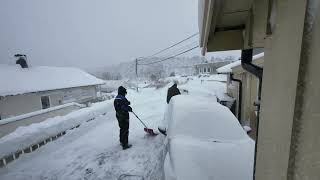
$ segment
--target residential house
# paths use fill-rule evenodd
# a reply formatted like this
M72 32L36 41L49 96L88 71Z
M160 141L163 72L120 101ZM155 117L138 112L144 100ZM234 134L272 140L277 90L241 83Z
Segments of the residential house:
M207 62L194 65L195 70L196 74L196 75L201 74L215 74L217 73L216 69L227 64L231 63L233 61L223 61L221 62Z
M257 112L257 131L253 176L255 180L277 179L282 180L319 179L320 175L320 142L319 120L320 108L320 83L319 79L320 55L319 47L320 37L320 6L317 0L294 1L272 0L227 0L221 1L199 0L199 19L200 45L203 55L207 52L234 50L241 50L241 64L244 69L258 78L260 82L258 91ZM264 48L264 59L263 68L252 63L253 48Z
M0 64L0 118L3 119L8 118L57 106L72 102L81 103L86 103L94 100L97 98L97 94L100 90L100 85L105 82L77 68L61 67L51 67L39 66L26 68L22 68L18 65L8 65Z
M235 62L219 68L218 67L217 72L221 74L228 74L227 89L227 95L235 99L234 104L233 112L243 126L248 126L252 129L249 134L251 138L255 139L257 116L257 107L259 83L259 79L255 76L244 70L241 65L241 61L239 60ZM263 61L264 61L263 57L264 53L263 53L253 56L253 64L263 67Z

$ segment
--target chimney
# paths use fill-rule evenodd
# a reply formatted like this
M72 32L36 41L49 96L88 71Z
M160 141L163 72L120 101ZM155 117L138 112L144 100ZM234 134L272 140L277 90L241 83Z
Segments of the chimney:
M16 60L16 64L18 64L22 67L20 68L28 68L28 65L26 59L27 59L26 55L22 54L15 54L14 56L18 58L18 60Z

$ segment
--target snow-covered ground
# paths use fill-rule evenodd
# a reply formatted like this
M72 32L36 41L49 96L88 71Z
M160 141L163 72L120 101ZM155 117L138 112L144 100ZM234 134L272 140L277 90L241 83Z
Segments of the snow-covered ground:
M119 129L117 121L115 117L112 100L104 107L108 109L108 113L104 116L99 116L96 120L85 123L78 128L70 131L65 135L57 140L42 147L38 150L30 154L26 154L17 160L0 169L0 179L4 180L25 179L66 179L70 180L75 179L116 179L123 174L130 174L143 176L146 179L162 179L162 174L163 144L164 137L161 135L154 137L147 136L138 120L131 116L130 123L130 133L129 140L134 146L130 149L123 151L119 143ZM146 89L138 93L129 90L128 98L132 103L133 110L154 129L162 119L165 106L166 91L162 90Z
M68 131L66 135L42 147L33 153L25 154L17 160L0 169L0 180L30 179L117 179L121 176L129 175L136 175L152 180L163 179L163 164L165 149L164 136L160 135L153 137L146 135L141 124L134 116L130 115L130 129L129 142L133 144L133 148L123 151L119 143L119 129L115 114L113 107L113 99L103 103L107 111L106 115L100 115L93 121L85 122L78 128ZM168 86L159 89L151 88L144 88L136 92L132 90L128 90L128 99L131 101L133 109L140 118L145 121L147 125L156 130L158 125L162 123L166 106L166 95ZM192 77L193 79L182 85L178 85L178 87L188 90L189 94L204 97L208 99L216 100L216 96L224 96L226 85L221 82L205 80L201 82L201 78L196 77Z

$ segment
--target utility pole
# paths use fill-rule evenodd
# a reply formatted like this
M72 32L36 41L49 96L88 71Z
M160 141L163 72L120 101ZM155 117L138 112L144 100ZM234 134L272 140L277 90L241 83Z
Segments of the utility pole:
M136 75L136 83L137 81L136 87L137 93L138 91L138 60L136 57L136 63L135 67Z

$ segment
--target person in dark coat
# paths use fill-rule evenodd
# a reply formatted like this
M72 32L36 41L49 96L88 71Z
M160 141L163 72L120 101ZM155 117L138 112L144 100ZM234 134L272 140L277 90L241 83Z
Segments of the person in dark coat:
M122 86L121 85L118 89L118 94L115 99L114 102L114 106L116 113L116 118L117 118L120 129L120 133L119 138L120 136L120 142L124 150L129 148L133 145L129 144L128 145L129 127L129 112L132 112L132 108L130 106L130 101L127 100L125 96L126 96L127 92L126 89Z
M168 89L167 94L167 103L168 105L172 97L176 95L180 95L181 94L178 88L177 87L177 83L175 83Z

